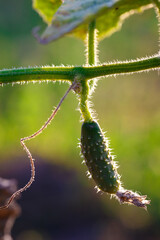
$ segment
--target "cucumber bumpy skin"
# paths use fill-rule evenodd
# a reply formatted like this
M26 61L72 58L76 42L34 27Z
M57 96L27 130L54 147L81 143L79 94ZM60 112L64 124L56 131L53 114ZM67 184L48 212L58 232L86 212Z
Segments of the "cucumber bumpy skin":
M99 126L96 122L92 121L93 122L85 122L82 124L81 141L81 145L82 153L85 159L86 164L92 177L96 183L98 188L103 191L106 192L113 194L111 193L116 193L119 188L120 184L120 177L117 172L116 169L117 168L112 159L112 157L109 153L108 146L107 148L106 143L104 139L104 136Z
M82 123L81 134L81 151L84 158L90 174L90 177L92 177L97 185L98 189L99 189L110 194L114 194L118 198L121 203L128 203L133 204L139 207L142 207L146 209L146 205L151 202L145 198L148 196L141 196L138 194L131 191L125 190L121 185L120 176L117 172L117 168L116 164L113 160L113 157L110 155L108 146L103 133L101 129L96 121L86 121Z

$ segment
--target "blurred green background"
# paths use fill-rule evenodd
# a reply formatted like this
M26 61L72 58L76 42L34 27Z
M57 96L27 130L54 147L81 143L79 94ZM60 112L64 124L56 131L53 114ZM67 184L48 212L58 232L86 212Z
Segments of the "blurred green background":
M102 196L96 195L102 203L104 212L109 210L110 214L120 221L126 231L138 231L150 229L151 235L150 239L159 239L160 235L158 227L160 220L160 125L160 99L159 95L160 87L159 76L157 71L152 72L106 78L99 81L97 89L92 98L99 122L110 141L110 146L116 156L120 166L119 170L124 187L148 195L151 200L151 204L148 208L148 212L134 207L125 205L121 206L114 200L110 200L106 193ZM32 1L18 0L11 1L1 1L0 14L0 69L6 68L48 65L82 65L85 61L83 41L75 38L66 37L45 46L39 44L31 34L33 27L42 24L42 20L32 8ZM0 88L0 153L1 169L6 168L10 171L10 166L18 166L19 160L24 162L27 172L29 167L27 156L20 145L20 138L30 135L41 127L51 113L51 109L56 106L68 87L68 84L49 83L18 85L7 85ZM78 102L74 94L70 93L54 120L41 135L27 143L37 162L39 157L45 162L55 164L67 169L71 169L77 173L82 185L90 189L94 188L94 183L86 178L86 167L81 164L82 160L79 155L78 140L80 136L81 123L78 109ZM148 56L158 52L158 30L157 21L154 9L150 9L141 14L134 15L125 21L121 30L99 44L99 58L101 62L107 61L133 59ZM94 239L100 240L107 239L103 234ZM121 235L108 239L125 239ZM35 231L33 239L44 239L43 236L35 238ZM15 234L15 239L20 239L17 237L20 231ZM27 239L21 235L21 240ZM45 237L45 240L54 238Z

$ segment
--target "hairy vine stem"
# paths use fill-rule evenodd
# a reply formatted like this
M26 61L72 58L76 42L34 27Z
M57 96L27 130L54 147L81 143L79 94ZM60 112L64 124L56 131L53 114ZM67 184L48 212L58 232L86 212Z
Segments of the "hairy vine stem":
M98 62L98 51L97 47L98 47L97 33L96 24L96 20L94 20L89 24L88 29L88 31L86 43L86 58L87 66L96 66ZM89 82L90 92L91 94L94 90L96 85L96 79L91 79Z
M160 55L154 55L156 56L144 58L135 60L127 61L123 62L107 63L94 67L88 67L86 70L86 71L85 75L87 79L105 76L117 75L126 74L131 74L137 72L141 72L146 71L159 69L160 67Z
M124 74L130 74L136 72L140 72L152 70L156 70L160 69L160 55L157 54L153 56L135 60L119 62L109 63L104 63L97 66L85 66L73 67L75 66L67 67L56 67L48 66L44 67L24 68L10 69L0 70L0 84L11 83L23 83L33 81L39 81L39 82L48 80L52 81L61 80L73 82L76 75L83 75L85 81L90 79L104 76L108 76Z
M94 20L89 24L88 29L88 31L86 43L87 44L86 55L86 59L87 65L96 65L97 61L97 38L96 34L97 36L96 29L96 20Z
M81 85L81 90L79 98L79 101L80 111L82 115L83 120L87 122L91 122L93 120L92 115L89 104L89 98L93 91L95 87L96 83L96 79L92 79L88 82L86 78L84 73L80 79ZM93 66L95 67L97 63L97 41L96 24L96 20L93 20L88 26L88 32L86 40L86 60L87 66Z
M45 66L41 66L43 67L39 67L17 68L0 70L0 83L16 83L14 82L23 83L33 81L40 81L38 82L45 80L45 81L50 80L54 81L59 80L68 80L72 81L73 79L72 73L73 71L73 67L65 67Z

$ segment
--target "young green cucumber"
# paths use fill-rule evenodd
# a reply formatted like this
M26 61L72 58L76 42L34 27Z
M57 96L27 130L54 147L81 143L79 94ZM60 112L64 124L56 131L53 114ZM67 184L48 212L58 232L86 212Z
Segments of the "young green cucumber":
M96 183L98 188L103 191L105 192L112 193L110 194L115 193L118 191L120 184L120 177L117 172L117 168L112 156L110 155L107 143L101 129L100 128L97 122L93 121L89 122L83 122L81 132L81 150L83 155L85 159L86 164L92 177Z
M108 146L104 136L97 122L93 121L89 121L87 122L83 122L81 132L81 150L88 168L91 176L94 180L98 188L99 189L110 194L114 194L121 203L125 203L132 204L136 206L141 207L146 209L150 201L146 199L147 195L141 196L138 194L128 190L124 189L121 185L120 176L117 172L117 168L112 156L110 155Z

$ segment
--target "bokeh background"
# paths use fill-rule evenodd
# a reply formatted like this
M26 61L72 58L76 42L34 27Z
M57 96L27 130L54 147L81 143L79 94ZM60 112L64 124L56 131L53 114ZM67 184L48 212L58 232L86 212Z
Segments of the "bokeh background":
M27 143L36 161L36 180L30 189L23 194L19 202L22 207L22 213L15 223L12 233L15 240L94 240L155 239L160 239L160 146L160 98L159 94L160 88L159 76L157 71L153 72L106 78L99 81L97 89L92 98L99 122L106 135L110 140L110 145L120 165L119 172L125 188L135 190L143 194L147 194L152 201L147 211L126 205L121 205L114 199L110 200L110 196L106 194L97 194L94 189L94 183L86 177L86 167L81 164L82 160L79 155L80 150L78 146L81 128L80 115L78 109L78 102L73 92L69 95L52 123L41 135ZM8 85L0 88L0 177L17 179L19 187L24 185L30 176L29 160L20 145L20 138L30 135L41 127L48 117L53 107L57 105L69 85L49 82L40 84ZM75 38L66 37L45 46L39 44L33 37L31 32L34 27L42 24L42 20L32 8L32 2L23 0L13 0L11 1L1 1L0 14L0 69L24 66L58 65L62 64L69 65L82 65L85 61L83 41ZM158 29L156 15L153 8L141 14L134 15L126 20L121 30L99 44L99 58L101 62L107 61L131 59L148 56L158 52Z

